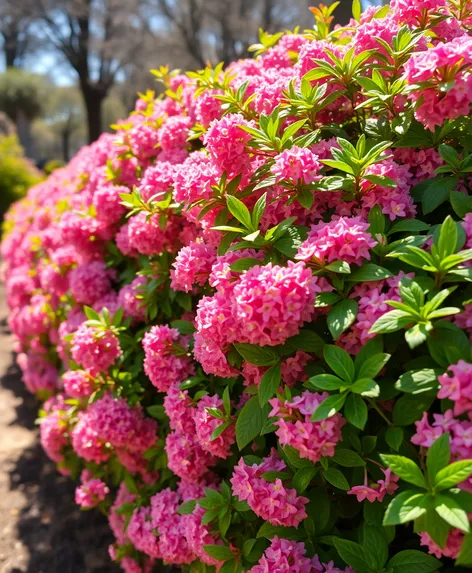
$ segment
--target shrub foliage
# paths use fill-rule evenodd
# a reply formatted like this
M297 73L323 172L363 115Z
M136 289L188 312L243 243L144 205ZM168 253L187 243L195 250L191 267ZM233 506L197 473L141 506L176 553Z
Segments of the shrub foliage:
M164 68L153 72L166 89L163 97L142 93L131 116L29 192L8 216L8 232L3 242L11 326L17 340L18 360L27 387L45 401L40 415L42 444L61 472L81 479L75 499L84 509L96 506L107 512L116 540L109 553L128 573L151 571L158 559L191 571L426 573L472 565L472 539L469 516L472 512L472 367L470 337L472 330L472 201L471 196L472 6L465 0L393 0L390 6L361 13L359 0L354 1L351 26L330 30L334 6L314 9L315 26L309 31L260 36L253 58L184 75Z

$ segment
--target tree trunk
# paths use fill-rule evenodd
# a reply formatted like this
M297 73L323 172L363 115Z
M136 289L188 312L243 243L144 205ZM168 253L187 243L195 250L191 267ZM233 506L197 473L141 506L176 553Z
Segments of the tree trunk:
M16 120L16 125L18 136L20 143L24 149L25 155L29 158L33 159L33 143L31 131L31 121L24 113L21 109L18 109Z
M68 163L70 159L70 138L71 134L70 130L66 129L62 131L62 139L61 137L62 143L62 151L63 159L64 163Z
M103 91L89 85L83 85L82 83L81 88L87 115L88 141L92 143L98 139L102 132L102 105L106 95Z

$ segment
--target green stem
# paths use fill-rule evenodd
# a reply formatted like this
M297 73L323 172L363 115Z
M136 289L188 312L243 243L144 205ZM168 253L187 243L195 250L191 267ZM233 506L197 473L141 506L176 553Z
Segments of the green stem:
M369 399L368 401L372 408L374 408L377 412L384 420L391 428L393 424L376 403L373 399Z

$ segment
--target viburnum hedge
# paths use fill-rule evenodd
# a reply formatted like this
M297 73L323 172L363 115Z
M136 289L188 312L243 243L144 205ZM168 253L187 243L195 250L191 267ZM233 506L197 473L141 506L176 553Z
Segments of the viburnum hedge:
M162 68L154 73L165 86L165 95L141 94L133 114L34 189L9 213L2 248L13 332L25 385L45 401L40 416L42 445L63 474L82 477L75 499L84 509L97 505L107 513L116 541L109 552L127 573L150 572L158 559L188 571L328 573L426 573L472 565L472 360L469 336L472 332L472 117L472 3L462 0L392 0L391 6L362 13L356 0L350 27L330 29L333 7L313 9L316 25L309 31L261 36L254 58L185 75Z

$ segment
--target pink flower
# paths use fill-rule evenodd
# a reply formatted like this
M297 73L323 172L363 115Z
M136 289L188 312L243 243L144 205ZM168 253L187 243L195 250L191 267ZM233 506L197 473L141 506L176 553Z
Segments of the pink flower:
M322 167L318 160L318 156L307 148L301 148L294 145L292 148L285 150L275 157L275 164L271 167L271 171L276 177L276 183L286 180L295 185L301 182L307 185L321 179L320 171Z
M221 119L212 121L204 137L204 142L207 150L210 156L222 170L226 171L231 178L245 171L249 166L249 157L246 151L246 145L252 136L243 130L241 126L256 127L253 121L246 121L241 114L228 114Z
M459 555L464 537L465 534L461 530L453 528L449 534L444 548L442 548L433 541L428 533L424 532L419 534L421 539L420 543L428 548L428 553L434 555L438 558L447 557L455 560Z
M78 303L84 304L90 306L103 296L109 292L111 288L110 276L112 275L103 262L99 261L93 261L93 262L81 264L71 271L69 275L70 287L73 296Z
M74 334L71 350L71 354L74 361L85 369L90 371L92 375L108 370L122 354L118 339L111 331L99 331L82 323Z
M370 251L377 243L367 231L369 225L359 217L348 218L339 216L328 223L321 222L313 226L307 238L299 248L296 259L322 266L338 260L342 260L350 264L361 265L364 259L370 260Z
M455 365L449 366L448 373L438 377L441 388L438 393L438 397L442 399L447 398L454 402L454 415L458 416L461 414L472 410L472 365L461 360Z
M75 371L68 371L64 373L62 378L64 386L64 390L71 398L80 398L90 396L94 390L94 381L92 376L86 370L77 370Z
M320 422L310 422L311 416L324 399L328 397L327 393L320 394L304 391L301 396L297 396L290 402L281 402L277 397L269 401L273 409L270 413L270 417L276 417L276 424L279 428L276 432L281 445L289 445L298 450L301 458L306 458L315 463L319 461L322 456L330 457L334 456L336 443L341 439L341 429L345 422L340 413Z
M171 289L187 292L191 291L194 285L203 286L207 281L211 271L216 255L215 249L206 245L202 242L197 240L189 245L182 248L179 252L173 264L174 269L171 270Z
M274 483L270 483L260 476L264 473L270 471L284 471L285 463L278 458L276 451L272 450L271 456L264 459L261 465L247 466L242 458L234 469L233 476L230 481L233 489L233 493L240 501L245 500L254 512L265 520L274 525L291 526L298 527L299 523L307 517L304 505L310 500L296 494L296 490L286 488L280 479L276 479Z
M271 545L264 553L257 565L251 568L248 573L313 573L312 560L305 556L306 550L303 542L290 541L274 536L271 541Z
M185 434L176 432L172 432L167 435L165 448L168 458L168 467L178 476L184 481L197 481L207 473L210 467L216 463L211 454L203 449L199 444L195 436L191 434Z
M82 485L76 488L75 497L76 503L82 507L87 508L95 507L99 503L104 500L110 491L106 484L102 480L95 478L86 470L82 471L81 479Z
M312 318L314 311L314 299L318 289L317 278L312 276L311 272L302 262L296 263L289 261L287 267L279 267L270 263L264 266L254 266L243 274L239 282L235 285L233 293L232 313L239 326L238 339L242 342L247 342L262 346L282 344L289 338L298 333L301 326Z
M157 387L159 391L166 392L173 383L180 383L190 376L194 374L194 367L188 353L188 340L181 336L177 330L166 325L160 326L153 326L150 331L145 334L142 342L145 354L144 365L144 371L150 379L153 385Z
M146 315L146 310L141 299L138 297L144 294L145 287L148 283L148 279L145 276L139 275L129 284L124 286L120 291L118 297L119 305L124 309L125 315L131 317L137 321L144 322Z
M214 456L225 459L231 454L230 449L235 440L235 427L232 423L224 430L222 434L215 439L211 439L213 431L225 422L213 416L207 411L207 408L216 408L223 412L223 400L216 395L212 396L207 396L202 397L199 401L194 417L197 438L200 446Z

